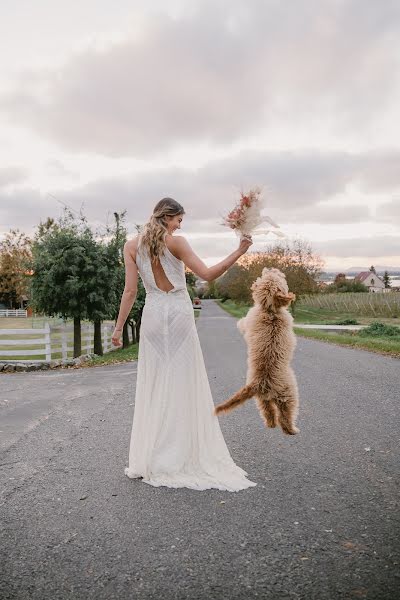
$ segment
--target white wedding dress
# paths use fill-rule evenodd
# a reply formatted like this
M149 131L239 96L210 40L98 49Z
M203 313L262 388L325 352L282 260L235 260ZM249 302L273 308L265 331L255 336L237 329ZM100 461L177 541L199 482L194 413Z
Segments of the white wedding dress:
M146 292L146 297L141 324L135 402L129 454L129 464L124 473L130 478L142 477L144 482L154 486L183 487L199 490L215 488L234 492L258 485L246 478L247 473L234 462L225 443L219 424L218 417L213 414L214 405L196 327L192 303L186 287L184 263L173 255L167 247L160 261L165 273L173 288L169 293L162 290L156 285L148 251L139 243L136 261Z

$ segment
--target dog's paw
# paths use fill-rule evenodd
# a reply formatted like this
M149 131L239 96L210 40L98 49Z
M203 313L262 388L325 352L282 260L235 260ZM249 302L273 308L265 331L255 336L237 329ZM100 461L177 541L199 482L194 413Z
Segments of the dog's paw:
M300 432L300 430L298 427L294 426L293 426L289 428L282 428L283 433L287 434L288 435L294 435Z

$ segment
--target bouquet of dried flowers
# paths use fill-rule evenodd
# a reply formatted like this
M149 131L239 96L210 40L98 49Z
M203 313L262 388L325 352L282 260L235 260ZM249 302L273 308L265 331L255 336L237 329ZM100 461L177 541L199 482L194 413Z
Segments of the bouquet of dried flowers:
M266 222L276 229L280 227L268 216L260 214L264 206L264 202L261 196L261 190L257 187L251 189L247 194L241 192L240 199L233 209L223 218L222 225L226 226L234 230L239 236L249 238L253 235L264 234L271 232L280 237L286 237L284 233L270 228L266 229L259 229L260 225Z

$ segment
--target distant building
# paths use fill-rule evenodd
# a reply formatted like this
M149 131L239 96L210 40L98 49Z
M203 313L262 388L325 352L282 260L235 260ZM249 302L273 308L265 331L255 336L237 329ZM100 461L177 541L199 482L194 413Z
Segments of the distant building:
M390 292L390 288L385 288L384 282L374 272L370 271L361 272L355 276L354 280L362 283L368 288L369 292Z

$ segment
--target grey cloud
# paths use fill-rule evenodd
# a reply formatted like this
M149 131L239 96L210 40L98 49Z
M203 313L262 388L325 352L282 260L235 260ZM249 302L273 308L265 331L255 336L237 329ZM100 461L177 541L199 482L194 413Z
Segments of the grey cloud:
M6 186L12 184L20 184L28 178L29 173L27 169L22 167L10 167L6 168L0 168L0 187Z
M0 235L12 228L18 228L28 234L31 234L34 228L41 220L45 220L49 216L55 216L53 201L49 198L42 195L38 189L27 188L15 189L8 192L0 192ZM60 213L57 208L57 215Z
M213 144L228 144L244 135L257 132L261 126L282 119L287 122L308 118L311 124L315 115L338 130L374 127L398 88L396 52L400 23L400 4L394 0L375 2L371 0L325 1L323 11L318 0L304 0L291 4L271 0L218 2L205 1L176 20L164 17L154 18L153 30L140 40L126 40L101 51L88 50L53 72L33 73L28 81L2 97L1 105L9 117L47 136L66 148L115 156L151 156L179 144L203 141Z
M392 224L400 226L400 193L398 197L388 202L385 202L378 207L376 211L375 220L382 222L388 222ZM400 236L398 244L400 249Z
M32 224L36 224L39 206L41 219L60 211L60 203L65 203L78 210L83 206L84 211L93 222L104 223L108 213L125 209L132 229L135 223L143 223L149 216L155 203L164 196L172 196L184 206L186 213L184 221L186 231L208 231L213 234L224 231L220 224L221 217L238 199L240 190L256 184L264 185L264 195L266 199L266 213L280 223L357 223L372 219L367 204L342 206L333 204L335 195L344 193L349 184L361 182L367 194L369 182L373 180L372 192L376 195L378 178L373 175L384 170L386 159L393 163L400 155L400 151L392 155L375 153L353 154L335 152L325 153L306 151L294 153L283 152L279 153L263 152L241 153L237 157L215 161L197 170L173 168L156 170L139 174L104 178L70 190L54 190L52 194L56 199L24 189L0 196L0 205L9 212L8 221L21 221ZM383 207L380 214L386 214L386 218L391 218L396 206ZM395 189L400 185L400 169L396 180L394 172L392 182Z
M314 242L313 246L316 251L322 252L326 255L341 257L358 256L374 256L378 257L399 255L399 236L388 235L387 236L365 237L355 237L351 239L341 239L327 240L323 242Z

